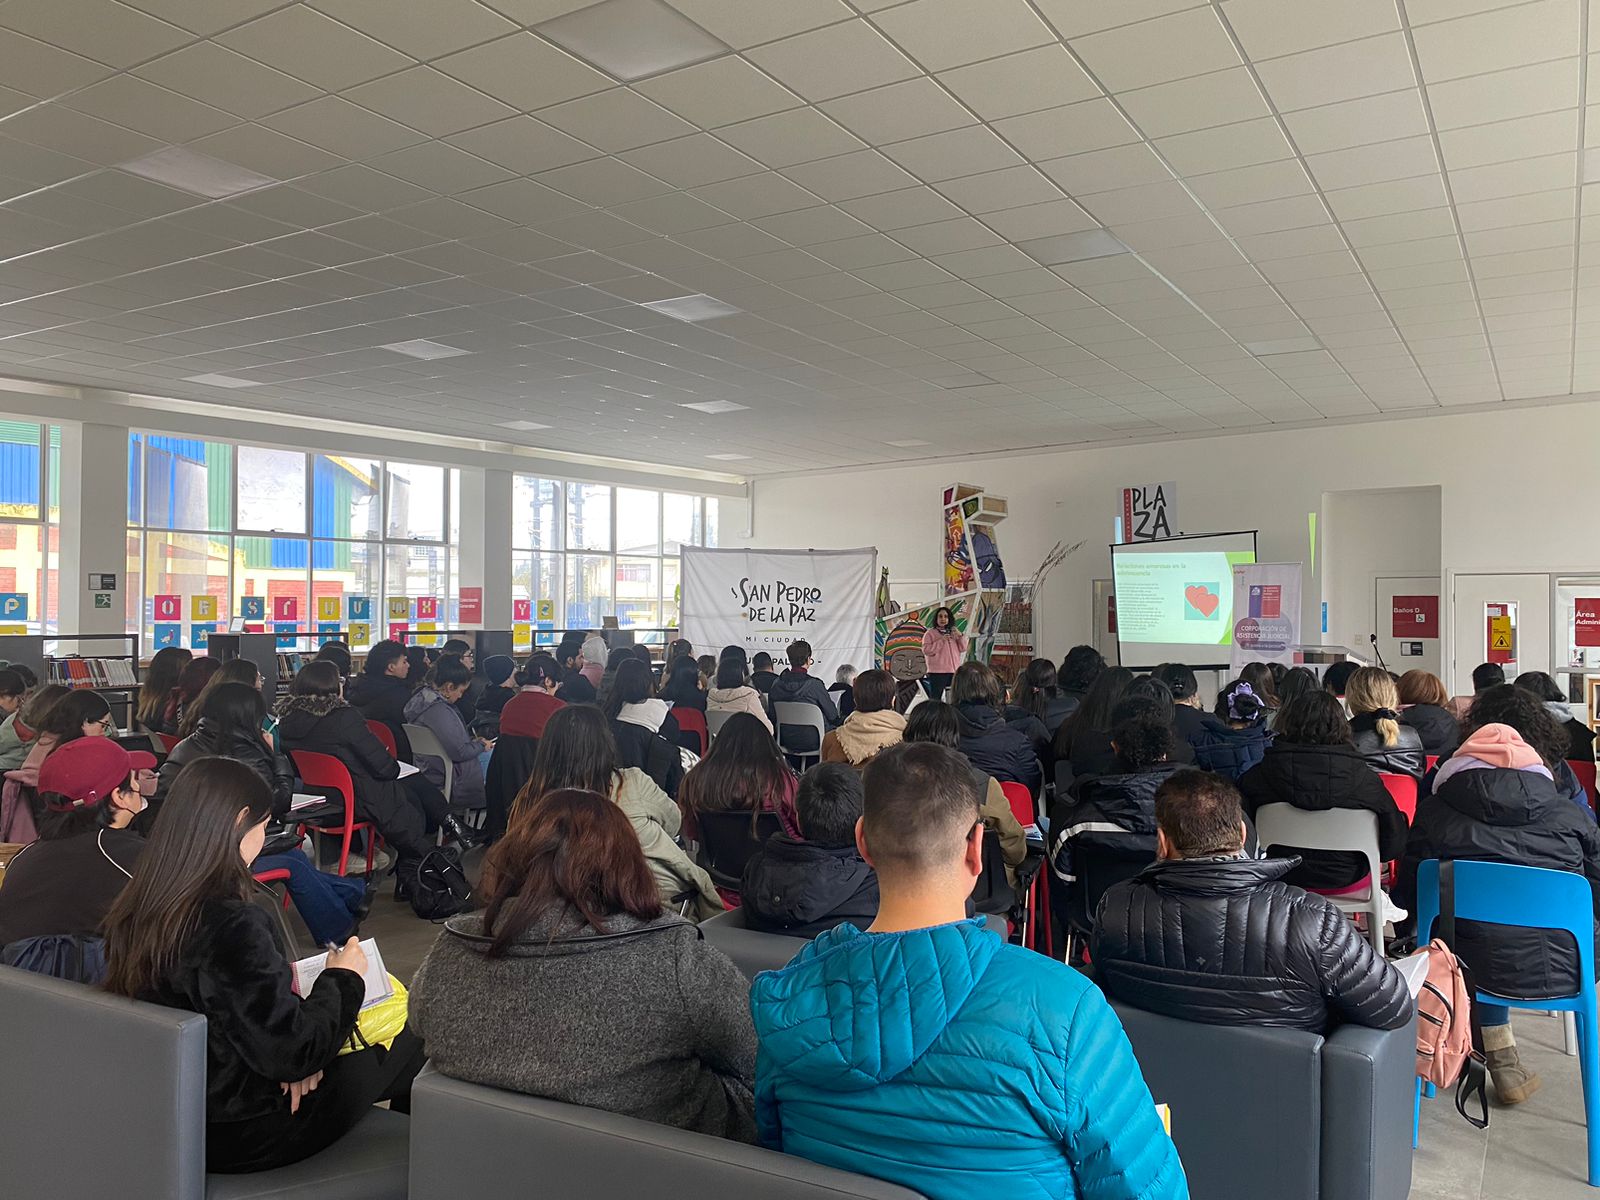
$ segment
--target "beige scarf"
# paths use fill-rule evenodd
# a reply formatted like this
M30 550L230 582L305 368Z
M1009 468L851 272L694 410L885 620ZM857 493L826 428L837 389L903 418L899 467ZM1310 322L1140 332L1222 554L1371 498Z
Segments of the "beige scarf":
M883 749L902 742L906 725L906 717L890 709L871 712L853 712L836 730L839 745L852 765L859 766Z

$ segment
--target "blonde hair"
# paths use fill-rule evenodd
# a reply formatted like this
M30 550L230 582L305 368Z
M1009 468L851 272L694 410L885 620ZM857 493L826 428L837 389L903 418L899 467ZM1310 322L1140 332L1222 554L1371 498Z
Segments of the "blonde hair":
M1399 694L1394 681L1386 671L1375 667L1362 667L1349 678L1346 687L1345 697L1353 716L1385 709L1393 712L1399 708ZM1395 746L1400 738L1398 721L1390 717L1381 717L1376 722L1375 728L1382 746L1388 748Z
M1398 685L1398 695L1402 704L1424 704L1445 708L1449 703L1449 694L1442 681L1436 674L1420 669L1411 669L1402 675Z

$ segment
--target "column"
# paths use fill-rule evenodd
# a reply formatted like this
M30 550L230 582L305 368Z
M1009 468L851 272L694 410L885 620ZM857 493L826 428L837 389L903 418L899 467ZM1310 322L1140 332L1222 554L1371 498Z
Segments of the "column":
M59 487L61 514L59 569L59 629L61 633L120 633L125 631L129 587L138 587L138 579L129 580L127 568L128 427L87 423L62 425ZM89 575L114 575L116 584L109 608L96 607L95 596L108 594L97 584L90 586ZM141 646L141 654L148 655L149 647Z
M459 565L461 585L483 587L483 628L507 630L511 627L512 558L511 551L512 473L506 469L461 469L459 529Z

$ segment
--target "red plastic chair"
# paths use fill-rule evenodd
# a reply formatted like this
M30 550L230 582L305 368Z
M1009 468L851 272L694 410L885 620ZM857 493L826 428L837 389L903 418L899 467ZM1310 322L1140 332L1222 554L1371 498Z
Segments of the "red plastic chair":
M164 754L170 755L182 739L175 735L171 735L160 733L154 733L153 735L162 746Z
M1402 774L1379 773L1379 777L1400 810L1406 817L1408 824L1414 821L1419 795L1419 783L1413 776Z
M698 738L699 744L698 754L704 758L709 742L709 732L704 713L697 709L685 706L675 706L670 711L681 732L694 734Z
M382 841L371 821L356 821L353 779L344 763L334 756L302 750L292 750L290 755L303 782L307 787L328 789L338 792L344 800L345 814L343 823L338 825L300 824L300 830L331 836L340 836L342 840L338 874L346 875L353 833L366 830L366 874L370 875L373 869L375 848Z
M265 886L280 882L286 884L282 900L282 904L285 909L289 908L291 901L287 888L290 872L283 868L276 868L251 874L254 881Z
M392 731L385 723L368 719L365 723L367 727L390 754L398 760L398 753L396 740Z
M1569 766L1573 771L1582 787L1592 810L1596 807L1597 763L1592 760L1567 760Z
M1002 782L1000 786L1009 803L1018 822L1025 827L1035 822L1035 803L1033 795L1026 785L1016 782Z
M1440 760L1439 756L1433 755L1425 757L1425 769L1430 772L1436 768Z

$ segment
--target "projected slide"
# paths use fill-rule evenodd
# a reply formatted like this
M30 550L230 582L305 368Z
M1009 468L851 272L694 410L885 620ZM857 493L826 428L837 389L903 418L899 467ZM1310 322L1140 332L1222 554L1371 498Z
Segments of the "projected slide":
M1254 533L1242 533L1113 546L1112 550L1118 636L1124 665L1148 666L1160 661L1179 660L1197 664L1220 661L1215 649L1196 651L1196 647L1227 647L1232 641L1232 565L1255 562Z

